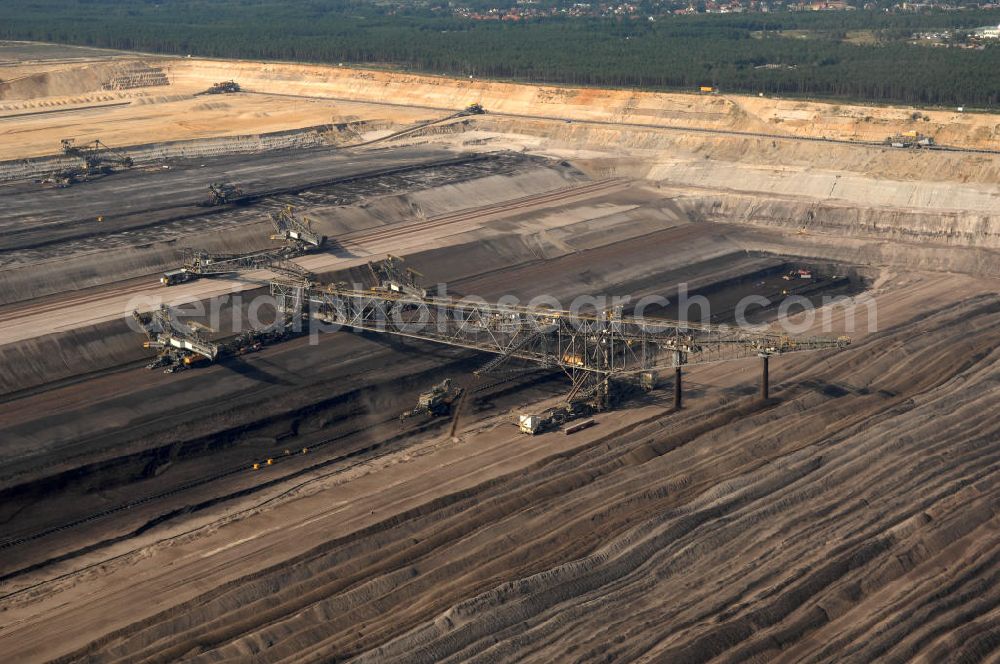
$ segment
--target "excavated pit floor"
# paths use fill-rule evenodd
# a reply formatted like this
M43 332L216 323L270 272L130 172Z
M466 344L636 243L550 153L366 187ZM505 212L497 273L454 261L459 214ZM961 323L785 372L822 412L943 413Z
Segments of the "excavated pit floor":
M310 448L312 455L339 457L367 447L397 429L396 417L415 402L417 393L447 377L459 381L489 357L431 344L341 332L323 333L315 347L304 337L259 353L169 377L140 367L0 405L4 416L0 513L9 541L33 537L6 555L2 575L45 561L161 521L184 505L214 506L210 497L250 491L256 478L249 470L253 464ZM785 295L798 295L820 304L823 298L862 293L867 282L855 268L734 252L672 270L663 270L665 249L675 244L677 232L659 231L551 260L529 260L476 275L475 264L484 265L482 257L462 258L466 248L409 255L409 264L448 285L448 291L497 301L506 295L528 300L543 293L571 304L580 295L627 298L634 303L648 296L667 298L673 305L647 308L646 316L677 317L678 283L690 284L689 298L706 298L709 321L732 323L735 303L749 294L772 299L773 305L748 309L752 324L770 319ZM500 399L479 397L468 418L488 417L569 391L568 379L546 372L518 380L518 389ZM629 261L627 280L617 273L612 283L600 266ZM226 304L219 306L218 320L232 325L233 313ZM734 396L754 393L753 384L724 390ZM54 403L75 403L82 389L90 394L77 406L52 408ZM130 385L121 395L106 391L111 382ZM48 533L66 522L83 522L68 531ZM349 271L332 275L333 280L364 278ZM688 314L692 323L702 320L698 304ZM689 385L688 399L699 399L702 389ZM184 319L209 324L208 316L189 316ZM139 501L122 519L123 506ZM46 409L44 419L28 415ZM666 391L652 397L667 401Z

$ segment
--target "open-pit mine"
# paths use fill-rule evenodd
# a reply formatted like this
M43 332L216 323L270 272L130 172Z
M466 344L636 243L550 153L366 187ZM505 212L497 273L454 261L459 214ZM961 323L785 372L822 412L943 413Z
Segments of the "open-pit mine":
M996 661L1000 638L1000 115L945 110L856 106L762 97L549 87L346 67L165 57L42 44L0 42L0 660L12 662L569 661L753 662Z

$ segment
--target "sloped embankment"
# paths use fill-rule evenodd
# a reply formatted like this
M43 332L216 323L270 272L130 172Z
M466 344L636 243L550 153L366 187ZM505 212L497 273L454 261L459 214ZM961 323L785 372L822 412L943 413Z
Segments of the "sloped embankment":
M473 80L331 66L185 59L165 62L164 66L175 85L191 89L203 89L219 80L234 79L254 91L453 109L478 101L491 111L566 119L733 130L805 137L882 142L887 136L904 131L916 131L936 137L941 144L995 149L1000 138L1000 124L995 115L962 113L951 110L920 110L902 107L869 107L734 95L652 92L522 84L477 79Z
M1000 321L1000 299L991 294L923 313L915 322L889 330L809 368L806 362L779 404L768 407L734 405L713 415L698 412L650 424L438 500L211 591L122 631L100 637L72 658L191 658L195 661L282 661L288 657L388 662L495 661L499 659L631 659L655 656L670 661L761 661L780 656L817 661L869 661L876 657L979 657L991 652L1000 558L993 532L998 488L989 479L1000 467L1000 419L991 414L991 395L1000 367L991 331ZM926 370L915 376L906 363L909 356L924 358Z

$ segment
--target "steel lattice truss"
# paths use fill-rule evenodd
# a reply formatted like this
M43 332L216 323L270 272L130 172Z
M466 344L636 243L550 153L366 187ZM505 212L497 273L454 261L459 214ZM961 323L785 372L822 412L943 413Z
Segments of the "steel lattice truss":
M286 258L295 253L285 246L273 250L248 254L213 254L202 251L194 251L184 265L184 269L191 273L203 276L212 276L225 275L254 270L268 269L294 281L310 281L314 276L307 270Z
M110 148L99 140L80 145L76 144L74 139L62 139L62 146L64 154L82 159L88 171L93 171L104 168L118 167L127 168L133 166L133 160L123 152Z
M281 310L295 315L306 310L312 318L351 329L385 333L436 342L519 359L546 367L561 368L574 377L581 372L592 372L604 377L622 376L690 364L700 364L801 351L843 347L850 342L847 338L792 338L781 334L745 330L735 326L687 324L655 319L638 319L614 314L594 315L426 297L383 291L358 291L327 287L313 287L277 280L271 282L271 291Z
M269 251L246 254L215 254L197 250L192 252L184 266L190 272L204 276L229 274L242 271L265 269L272 261L277 260L284 249L278 249Z

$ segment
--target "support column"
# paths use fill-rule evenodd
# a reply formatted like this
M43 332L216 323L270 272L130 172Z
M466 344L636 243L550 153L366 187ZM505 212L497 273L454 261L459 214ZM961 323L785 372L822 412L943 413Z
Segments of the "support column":
M760 389L760 396L761 400L765 401L769 399L769 356L766 354L760 354L762 361L762 369Z
M682 407L682 369L679 365L675 367L674 392L674 409L679 411Z

